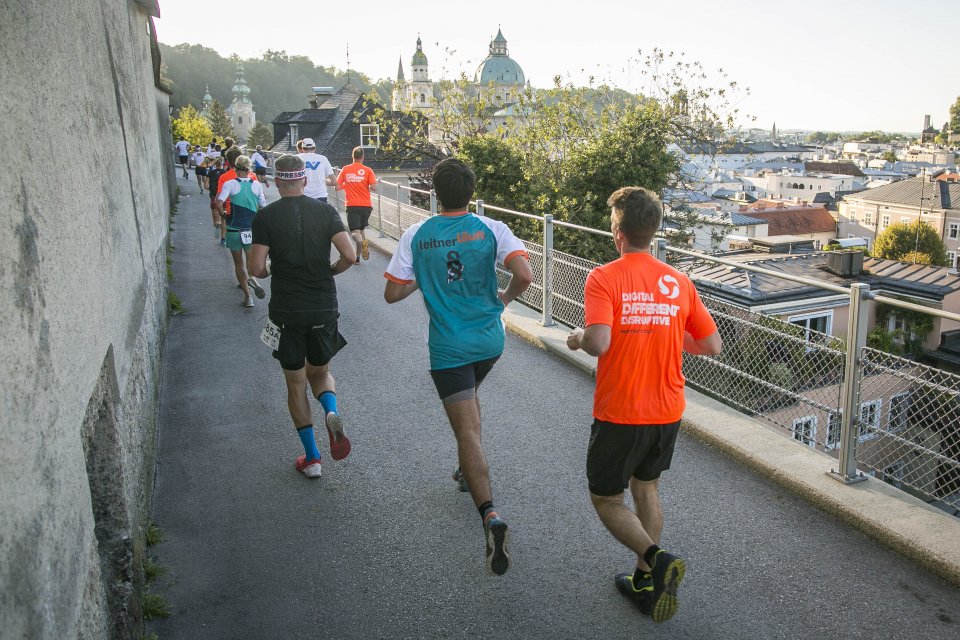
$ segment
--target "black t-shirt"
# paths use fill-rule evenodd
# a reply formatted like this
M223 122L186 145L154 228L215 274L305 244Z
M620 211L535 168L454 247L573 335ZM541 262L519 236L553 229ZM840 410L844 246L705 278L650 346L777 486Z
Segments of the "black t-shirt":
M208 191L212 203L216 198L217 194L217 187L219 178L225 171L221 169L217 169L215 166L211 166L207 171L208 183L210 187Z
M339 214L333 206L305 196L283 198L261 209L252 222L253 244L268 245L272 273L271 296L269 307L271 320L278 324L311 325L338 318L336 290L330 263L331 237L346 230Z

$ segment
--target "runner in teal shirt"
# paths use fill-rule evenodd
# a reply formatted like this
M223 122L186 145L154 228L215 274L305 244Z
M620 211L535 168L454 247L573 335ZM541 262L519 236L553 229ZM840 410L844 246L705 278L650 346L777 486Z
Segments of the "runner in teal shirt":
M480 410L476 390L504 350L505 336L501 315L505 307L528 287L532 278L524 246L502 222L468 213L467 208L476 184L475 175L464 162L452 158L439 162L433 171L433 185L442 214L413 225L404 233L386 271L385 298L389 304L402 300L420 288L430 320L427 337L430 356L430 372L457 439L460 464L453 475L463 490L469 490L483 520L487 568L498 575L506 572L511 563L507 549L507 525L493 508L488 468L481 442ZM506 291L498 291L496 267L499 261L513 274Z

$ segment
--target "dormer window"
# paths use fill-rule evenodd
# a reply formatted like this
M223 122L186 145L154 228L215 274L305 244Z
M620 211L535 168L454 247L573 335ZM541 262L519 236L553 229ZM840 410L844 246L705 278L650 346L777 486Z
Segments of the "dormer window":
M380 137L379 130L379 125L375 124L361 124L360 127L361 146L365 148L379 148Z

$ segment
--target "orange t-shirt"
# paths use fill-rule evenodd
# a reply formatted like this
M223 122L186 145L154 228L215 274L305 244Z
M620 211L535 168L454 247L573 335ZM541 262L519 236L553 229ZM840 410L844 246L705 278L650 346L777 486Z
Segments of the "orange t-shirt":
M218 196L224 184L230 180L237 178L237 174L235 169L231 168L219 177L217 185L216 194ZM225 215L230 215L230 203L229 198L224 203L224 211ZM248 173L248 177L254 181L258 181L252 170Z
M679 421L685 408L682 357L684 335L687 331L698 340L710 335L718 329L688 277L647 253L628 253L619 259L590 271L585 286L585 325L604 324L611 327L611 346L598 360L593 416L600 420L621 424L666 424Z
M345 191L346 199L346 206L371 207L371 200L369 185L376 185L376 176L372 169L358 162L354 162L342 169L337 179L338 186Z

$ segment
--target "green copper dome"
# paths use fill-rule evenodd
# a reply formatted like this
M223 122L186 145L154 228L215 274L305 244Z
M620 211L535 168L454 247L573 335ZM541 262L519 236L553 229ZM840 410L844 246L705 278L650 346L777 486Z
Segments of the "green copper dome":
M525 83L525 76L519 64L509 57L507 49L507 42L499 28L497 35L491 42L489 46L489 55L478 67L475 77L475 82L482 85L492 84L508 84L521 85Z
M427 66L428 64L427 58L422 50L422 42L419 36L417 42L417 50L412 58L411 65L414 66Z

